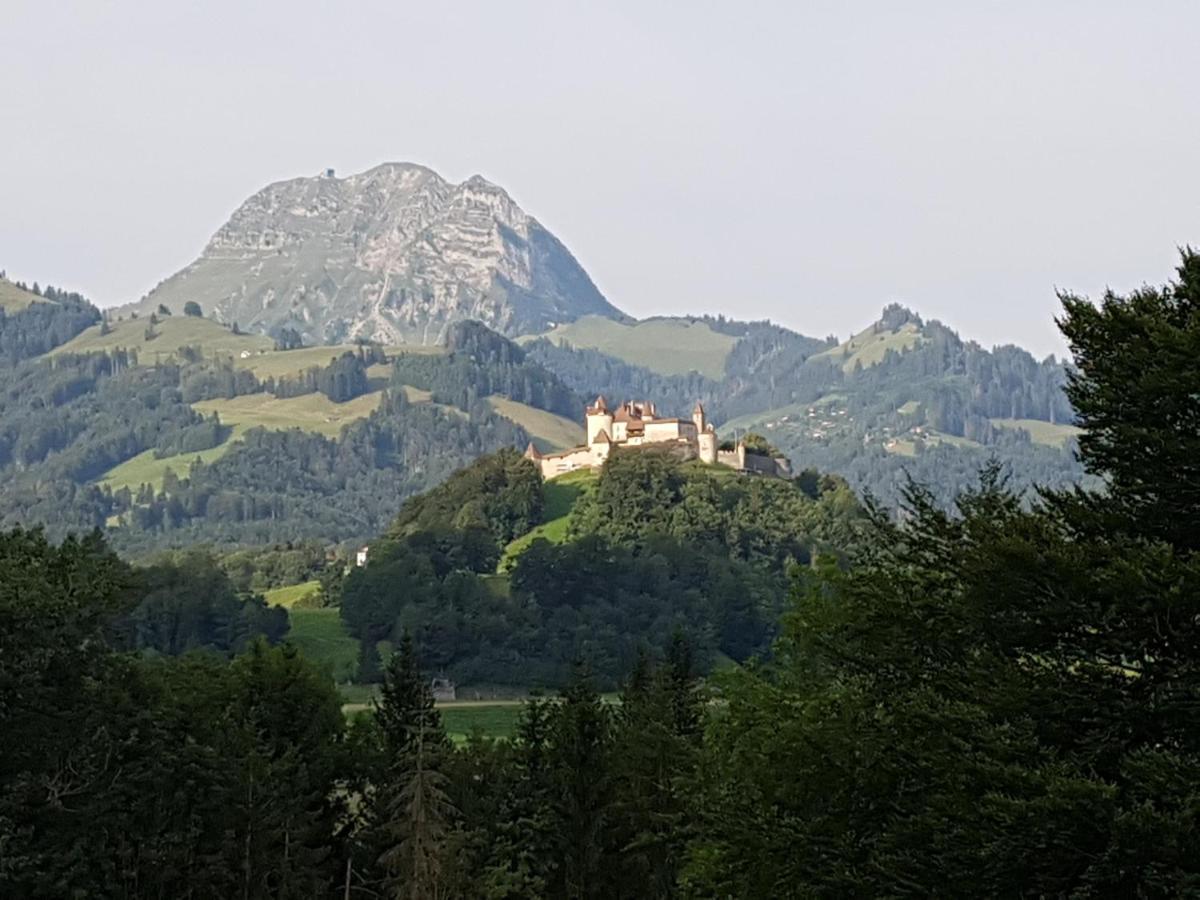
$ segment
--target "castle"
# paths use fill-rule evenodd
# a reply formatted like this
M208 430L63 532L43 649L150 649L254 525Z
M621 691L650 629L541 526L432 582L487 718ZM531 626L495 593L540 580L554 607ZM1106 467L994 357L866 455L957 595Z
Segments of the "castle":
M691 419L659 417L653 402L627 401L612 412L603 397L585 408L586 444L561 452L542 454L531 442L524 455L537 464L546 480L578 469L601 467L616 447L665 445L677 450L683 458L696 459L708 464L728 466L737 470L781 477L791 477L790 464L786 458L763 455L747 448L744 442L738 441L732 449L721 449L714 426L707 421L703 406L697 401Z

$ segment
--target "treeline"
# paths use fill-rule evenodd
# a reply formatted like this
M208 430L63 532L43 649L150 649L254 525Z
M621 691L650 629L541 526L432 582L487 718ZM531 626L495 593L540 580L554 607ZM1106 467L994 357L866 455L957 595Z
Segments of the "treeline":
M165 453L206 449L220 442L224 434L215 420L205 418L185 404L179 389L180 370L177 366L140 367L122 350L109 354L65 355L46 361L27 362L0 373L0 472L20 479L36 469L38 479L65 479L79 483L96 477L118 463L146 449L159 449Z
M43 354L68 341L90 326L100 321L101 315L98 309L78 293L65 291L49 286L42 288L35 283L30 289L18 281L17 287L45 298L48 302L32 304L15 312L0 308L0 366L13 364Z
M575 419L580 416L584 402L550 371L535 362L527 361L522 348L478 322L466 321L450 325L446 344L449 356L401 352L393 363L393 385L408 385L430 391L435 401L469 411L492 394L500 394L512 400Z
M515 557L508 577L494 575L505 547L537 525L543 502L540 476L530 463L511 451L482 459L430 492L407 502L385 539L372 544L367 567L353 570L342 585L340 616L361 645L360 680L378 678L381 647L393 645L406 630L419 641L427 664L464 682L559 686L568 679L574 659L584 657L599 685L615 689L643 647L663 652L676 632L687 634L702 672L722 657L740 661L768 650L790 566L807 563L815 552L850 542L859 505L842 480L812 476L796 482L738 477L696 464L682 464L668 454L648 450L617 453L601 472L593 488L575 501L566 544L536 540Z

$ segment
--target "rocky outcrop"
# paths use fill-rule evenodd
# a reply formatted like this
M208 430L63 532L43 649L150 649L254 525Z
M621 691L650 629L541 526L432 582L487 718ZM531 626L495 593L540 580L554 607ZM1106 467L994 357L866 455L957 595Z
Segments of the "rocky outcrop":
M329 174L271 184L245 201L210 241L199 259L155 288L134 307L149 313L161 303L178 312L189 299L198 302L206 314L249 330L276 333L286 326L301 332L308 343L339 342L361 337L391 343L437 343L455 320L476 319L507 335L537 332L588 314L624 318L603 296L568 250L535 219L524 212L503 189L478 176L453 185L428 168L410 163L389 163L342 179Z

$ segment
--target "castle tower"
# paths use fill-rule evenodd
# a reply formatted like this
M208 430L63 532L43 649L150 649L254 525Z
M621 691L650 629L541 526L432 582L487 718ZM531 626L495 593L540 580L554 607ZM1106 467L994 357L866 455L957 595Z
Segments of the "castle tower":
M706 464L716 464L718 460L718 448L716 431L709 423L704 430L699 432L697 436L697 447L699 459Z
M587 441L589 446L595 443L600 433L604 432L606 437L612 433L613 415L609 410L604 397L599 395L593 405L586 407L585 414Z
M595 461L595 465L601 465L607 460L611 453L613 446L608 435L607 431L602 429L591 444L591 448Z
M703 435L707 429L707 425L705 411L701 403L697 401L692 413L692 419L696 428L697 435Z

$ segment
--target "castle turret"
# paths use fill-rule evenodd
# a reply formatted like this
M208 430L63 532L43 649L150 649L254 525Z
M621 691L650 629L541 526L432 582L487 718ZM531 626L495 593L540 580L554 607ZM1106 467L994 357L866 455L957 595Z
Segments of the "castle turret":
M716 431L710 423L704 430L697 433L697 447L699 459L703 462L709 464L716 464L718 460L718 448Z
M600 433L605 433L607 439L612 432L613 415L609 410L604 397L599 395L594 403L586 408L585 415L587 438L588 445L595 444Z
M697 401L692 413L692 419L695 425L697 434L702 435L707 429L707 425L705 411L701 403Z
M607 431L602 429L591 444L591 449L597 465L601 464L609 458L613 446Z

